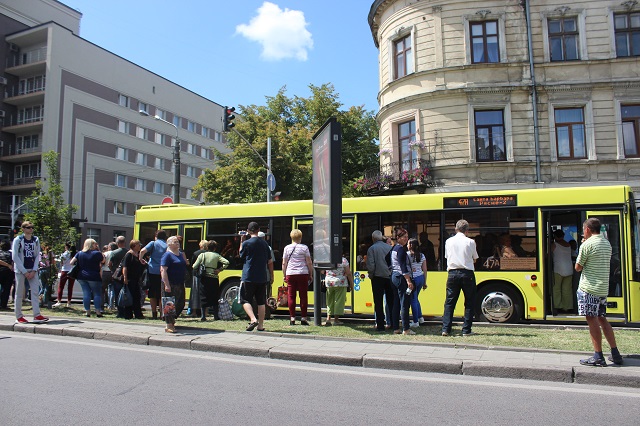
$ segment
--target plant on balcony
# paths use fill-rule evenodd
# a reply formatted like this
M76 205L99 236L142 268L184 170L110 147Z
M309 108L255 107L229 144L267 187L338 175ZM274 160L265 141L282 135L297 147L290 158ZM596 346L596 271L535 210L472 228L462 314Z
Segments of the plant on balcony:
M373 190L378 190L382 189L387 188L392 180L392 176L387 174L383 174L378 176L367 178L360 178L354 183L353 187L356 191L363 192L367 192Z
M425 181L429 174L429 167L419 167L417 168L403 171L401 177L402 182L407 183L415 183Z
M426 146L425 142L421 140L416 140L409 142L409 147L412 149L417 150L421 150L425 148Z
M378 152L378 156L389 155L393 154L392 153L392 149L388 148L383 148Z

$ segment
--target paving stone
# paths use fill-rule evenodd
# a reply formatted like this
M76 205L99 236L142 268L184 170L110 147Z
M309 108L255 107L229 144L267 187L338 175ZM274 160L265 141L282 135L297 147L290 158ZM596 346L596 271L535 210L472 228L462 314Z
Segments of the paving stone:
M604 368L600 367L578 366L574 368L574 382L580 384L590 384L608 386L617 386L636 388L640 388L640 372L637 368L633 369L624 366L609 366Z
M482 361L463 361L462 366L462 372L464 375L477 376L485 376L506 378L521 379L548 381L571 383L573 380L573 372L572 368L568 367L529 365L508 364Z
M103 340L124 343L130 344L149 345L149 335L140 333L131 333L127 332L128 330L118 332L116 331L100 331L96 333L94 329L94 339L99 340Z
M236 343L231 343L224 341L220 342L212 339L196 339L191 342L191 349L210 352L214 352L238 355L268 358L270 347L266 345L254 346L241 345Z
M297 361L336 365L357 366L362 366L362 362L363 356L359 354L354 354L334 352L300 350L277 347L279 348L274 348L269 351L269 357L275 359L279 359Z

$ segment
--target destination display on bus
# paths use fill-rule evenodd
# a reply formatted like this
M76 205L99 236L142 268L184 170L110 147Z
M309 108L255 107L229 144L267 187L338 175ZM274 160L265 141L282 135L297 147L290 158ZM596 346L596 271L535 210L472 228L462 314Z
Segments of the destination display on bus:
M444 208L466 208L489 207L498 207L517 206L517 195L501 195L499 196L483 196L461 197L445 197L443 200Z

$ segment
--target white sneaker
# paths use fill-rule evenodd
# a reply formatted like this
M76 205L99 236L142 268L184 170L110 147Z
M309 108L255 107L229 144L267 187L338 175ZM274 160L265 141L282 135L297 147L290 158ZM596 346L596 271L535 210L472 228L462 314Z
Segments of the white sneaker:
M410 328L415 328L419 327L419 323L411 322L410 323Z
M426 322L424 318L422 317L420 317L419 320L419 324L424 324Z
M54 308L57 308L62 306L62 303L60 302L55 303L52 307Z

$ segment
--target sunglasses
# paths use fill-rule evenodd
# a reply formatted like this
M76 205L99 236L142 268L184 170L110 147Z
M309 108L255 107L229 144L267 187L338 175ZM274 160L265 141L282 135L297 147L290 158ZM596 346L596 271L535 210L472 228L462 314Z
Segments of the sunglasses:
M24 226L26 227L22 227L22 229L33 229L33 227L31 226Z

